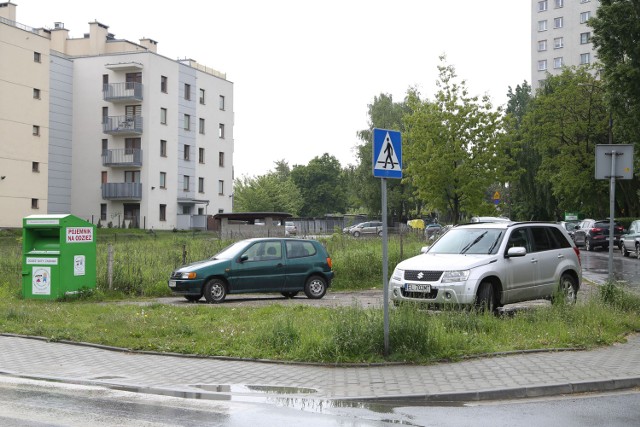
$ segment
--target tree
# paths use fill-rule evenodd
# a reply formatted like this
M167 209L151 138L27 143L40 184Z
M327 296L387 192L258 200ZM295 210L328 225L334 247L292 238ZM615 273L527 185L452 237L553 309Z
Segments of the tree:
M593 29L594 33L592 40L598 52L598 59L602 65L601 73L608 98L611 113L614 120L614 135L617 143L629 143L640 144L640 128L637 123L640 112L640 2L624 0L601 0L597 15L589 20L589 24Z
M290 174L292 182L299 188L302 199L302 205L300 211L300 216L307 217L318 217L333 213L343 213L346 207L346 193L341 165L335 157L326 153L322 156L313 158L306 166L295 164Z
M421 100L416 90L408 91L408 107L411 113L404 118L410 142L403 153L408 162L407 171L410 180L418 195L430 209L448 213L452 222L458 223L464 214L484 214L496 210L490 203L490 189L504 178L505 157L502 152L501 110L494 110L489 98L485 96L481 98L469 96L465 81L457 83L454 67L442 63L439 67L438 91L434 101Z
M537 162L532 165L537 168L534 184L545 192L547 188L551 189L553 199L543 192L540 196L539 203L544 204L552 200L555 208L549 213L550 217L537 219L555 220L560 219L565 211L582 212L590 216L604 217L608 215L608 198L607 183L603 180L595 180L595 145L607 143L608 131L608 118L603 91L598 88L600 83L587 67L566 68L560 75L549 76L533 101L521 124L521 136L524 146L533 147L540 157L531 156ZM549 205L537 212L549 211Z
M552 192L550 183L536 180L542 161L542 156L535 146L535 142L524 135L523 123L527 113L531 110L533 103L530 85L526 81L514 89L508 87L508 100L505 112L506 154L513 162L507 171L507 180L510 186L506 190L508 216L512 219L535 220L543 220L555 218L558 204Z
M288 164L283 160L276 162L276 170L261 176L251 178L246 176L235 180L234 185L234 212L288 212L295 216L299 214L303 203L300 191L291 178Z

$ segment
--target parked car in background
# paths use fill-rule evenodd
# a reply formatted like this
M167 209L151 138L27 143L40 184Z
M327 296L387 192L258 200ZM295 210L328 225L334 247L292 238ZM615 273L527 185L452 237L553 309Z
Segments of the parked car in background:
M293 236L297 235L297 228L294 222L290 221L286 221L285 224L285 236Z
M443 231L443 226L437 223L426 224L424 231L424 234L427 239L428 240L432 238L434 238Z
M381 236L383 231L382 230L383 224L379 221L371 221L367 222L363 222L352 227L347 232L354 237L358 237L362 235L377 235Z
M628 230L620 238L619 247L624 257L628 257L632 252L636 258L640 259L640 220L634 220L630 225Z
M576 226L580 225L580 221L561 221L558 223L563 226L568 233L571 238L573 239L574 237Z
M587 251L592 251L599 247L603 247L608 248L609 242L609 230L610 222L608 219L604 220L584 219L575 230L573 238L576 245L579 246L584 246ZM614 246L618 248L620 238L624 232L624 228L614 221Z
M227 294L265 292L278 292L288 298L292 298L302 291L310 299L318 299L324 296L334 276L331 259L326 249L318 241L286 238L256 238L239 241L231 245L209 259L193 263L179 268L171 273L168 283L169 288L174 294L183 296L190 301L197 301L204 297L208 303L219 303L224 301Z
M452 227L422 254L400 262L394 270L389 283L389 297L395 305L404 302L432 304L459 304L492 311L503 305L522 301L546 298L554 301L562 294L562 300L575 302L582 278L579 251L566 232L559 224L538 222L495 222L489 223L466 224Z

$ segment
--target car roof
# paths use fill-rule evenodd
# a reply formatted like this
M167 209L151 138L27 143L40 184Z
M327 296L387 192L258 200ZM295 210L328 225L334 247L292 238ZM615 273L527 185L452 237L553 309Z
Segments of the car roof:
M485 229L487 228L504 229L520 225L534 225L549 226L560 227L560 225L554 222L542 221L503 221L499 222L481 222L461 224L453 227L458 228L472 228Z

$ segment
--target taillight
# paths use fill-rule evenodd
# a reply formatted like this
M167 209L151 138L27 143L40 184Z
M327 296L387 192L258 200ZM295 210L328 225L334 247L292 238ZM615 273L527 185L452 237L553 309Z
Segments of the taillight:
M576 246L573 247L574 251L575 252L579 262L579 265L581 265L580 251L578 247Z
M594 233L598 233L604 230L602 229L604 228L595 227L590 230Z
M329 256L328 258L327 256L326 261L330 269L332 269L332 260Z

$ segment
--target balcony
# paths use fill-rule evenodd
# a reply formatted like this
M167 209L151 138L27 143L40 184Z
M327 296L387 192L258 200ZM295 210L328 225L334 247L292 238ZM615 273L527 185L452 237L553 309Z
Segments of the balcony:
M142 183L102 183L102 198L106 200L142 200Z
M141 102L143 99L143 83L127 82L125 83L121 83L107 84L103 85L103 97L104 101L116 103L121 102Z
M135 116L109 116L104 118L103 127L103 132L107 134L127 136L140 135L143 133L143 120L142 116L137 115Z
M115 149L103 150L102 157L102 165L109 167L142 167L142 149Z

